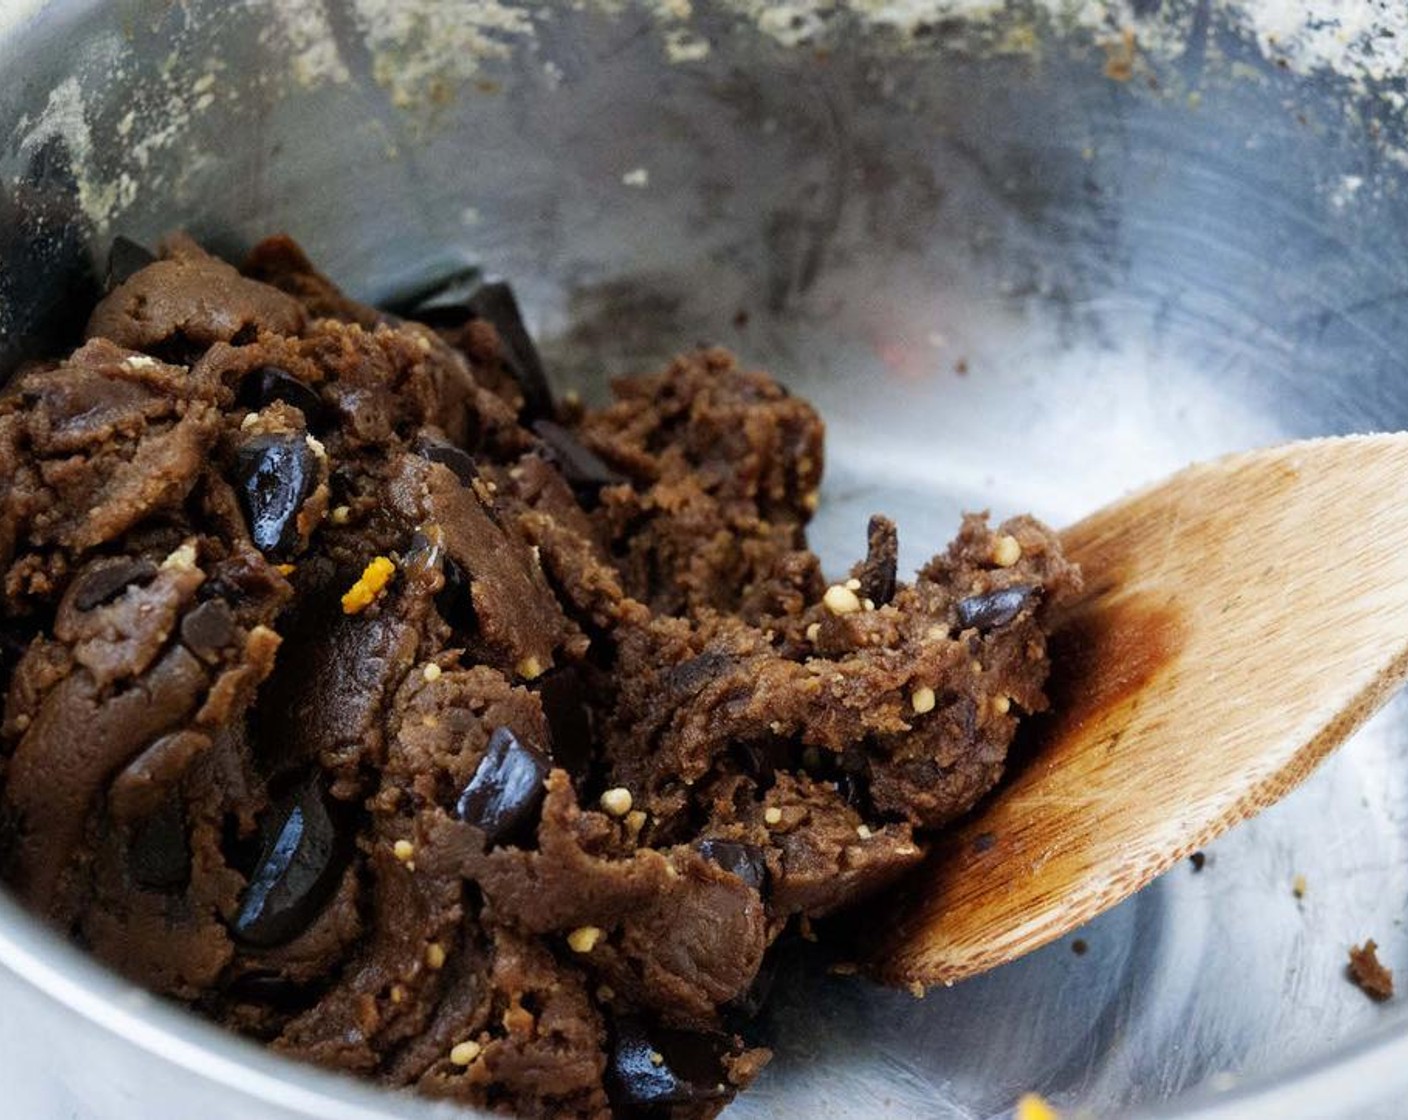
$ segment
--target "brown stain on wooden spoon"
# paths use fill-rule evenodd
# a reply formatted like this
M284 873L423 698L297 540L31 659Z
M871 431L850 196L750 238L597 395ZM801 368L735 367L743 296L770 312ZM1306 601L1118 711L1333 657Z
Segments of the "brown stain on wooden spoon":
M1047 687L1052 714L1039 718L1037 752L1048 756L1093 720L1108 716L1115 707L1151 685L1159 672L1176 654L1183 644L1186 626L1175 604L1156 602L1148 595L1135 595L1096 610L1087 610L1063 622L1047 643L1053 671ZM1112 671L1098 672L1100 666L1112 666Z
M1398 497L1408 479L1408 434L1311 441L1234 456L1190 469L1098 512L1061 535L1066 551L1086 571L1087 589L1054 623L1054 714L1034 726L1029 750L1017 752L1010 775L970 817L941 838L925 867L902 887L876 936L871 968L886 981L915 985L951 982L996 966L1057 938L1125 898L1177 860L1289 792L1408 677L1408 507Z

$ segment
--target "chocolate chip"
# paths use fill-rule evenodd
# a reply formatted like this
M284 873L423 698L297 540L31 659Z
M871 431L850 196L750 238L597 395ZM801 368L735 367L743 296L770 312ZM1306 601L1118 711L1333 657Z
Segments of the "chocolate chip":
M199 605L184 616L181 623L181 636L184 643L196 652L218 652L230 644L237 634L233 612L224 599L211 599Z
M236 473L240 498L254 544L271 559L280 560L291 558L299 543L297 516L303 503L316 486L318 477L318 460L302 435L258 435L240 446L236 455Z
M1208 858L1204 852L1200 851L1195 851L1189 857L1190 862L1194 873L1201 872L1205 866Z
M560 766L575 778L580 779L588 773L593 752L594 737L591 710L587 702L588 696L580 671L572 666L565 666L546 673L538 682L537 691L551 734L551 753L554 764Z
M263 822L266 842L234 921L234 933L240 941L257 948L269 948L289 941L313 922L336 887L344 860L344 848L317 782L309 782L298 787L273 807Z
M104 282L106 290L110 291L126 281L137 272L156 261L156 256L144 246L137 242L124 236L115 237L110 248L105 273Z
M464 486L470 486L477 477L479 473L473 457L467 452L446 440L428 433L422 433L416 439L412 449L417 455L429 461L443 465L450 469Z
M476 627L477 618L473 603L471 579L461 566L446 555L442 561L443 586L435 596L436 610L449 625L461 632L472 632Z
M524 743L507 727L499 727L491 734L486 751L456 804L457 818L482 830L491 845L520 837L529 830L544 797L543 783L550 768L549 760L537 749Z
M861 583L861 595L880 607L892 601L896 587L898 549L897 528L893 522L883 516L873 516L869 521L867 533L867 555L858 575Z
M615 1108L640 1108L701 1102L724 1098L729 1093L723 1059L733 1048L727 1036L646 1027L639 1019L623 1017L615 1023L614 1041L606 1076L608 1092Z
M700 841L697 846L698 853L724 870L736 875L746 884L759 892L763 890L767 874L767 864L762 850L755 845L714 838L707 838Z
M961 629L974 628L982 632L1011 623L1028 603L1035 590L1031 585L1017 585L973 596L960 600L957 605L957 617Z
M163 802L161 806L135 826L128 851L132 878L140 887L161 891L178 891L186 886L190 879L191 857L183 806L173 797Z
M260 409L276 400L286 403L302 412L309 427L319 431L325 429L329 419L329 410L317 392L288 371L276 366L265 365L250 371L241 379L236 403L253 410Z
M611 468L598 456L584 445L566 428L550 420L538 420L533 423L532 428L542 441L550 459L555 463L580 500L589 508L594 506L603 487L625 483L626 479Z
M156 564L146 559L124 557L106 561L101 561L85 570L77 579L71 592L73 605L80 611L88 611L114 600L130 586L144 586L154 579L158 571Z

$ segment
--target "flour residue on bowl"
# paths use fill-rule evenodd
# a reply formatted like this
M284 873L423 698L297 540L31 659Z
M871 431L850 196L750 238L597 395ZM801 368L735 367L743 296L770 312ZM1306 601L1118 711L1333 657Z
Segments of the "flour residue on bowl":
M135 63L126 51L109 49L75 62L74 71L50 90L42 111L19 118L12 154L25 165L49 142L60 141L67 156L80 211L100 234L143 195L162 194L178 198L188 190L195 174L211 165L216 155L191 139L194 125L222 98L235 96L222 79L226 64L217 54L193 65L175 49L151 72L143 72L137 80ZM133 89L132 96L114 104L109 92L113 87ZM182 158L174 163L161 157L169 151L179 151ZM114 144L104 134L109 131L122 142Z
M344 83L350 80L350 73L338 49L326 11L322 4L303 0L288 0L282 3L271 3L265 6L267 21L261 35L261 45L267 50L281 51L286 58L290 76L302 87L311 88L331 83Z
M86 116L82 91L77 78L69 76L50 92L45 107L33 120L22 118L17 130L20 136L18 152L22 159L29 159L46 144L57 139L65 144L78 186L80 209L93 220L129 200L121 182L104 182L92 173L93 146L91 130Z
M1166 0L1155 6L1136 0L787 0L579 0L569 7L531 6L508 0L257 0L238 17L214 8L168 13L141 33L165 36L162 55L131 35L110 35L99 50L74 58L69 71L15 132L10 154L23 162L47 140L61 136L69 152L81 210L99 231L106 231L143 197L179 197L204 188L205 175L222 160L210 130L202 124L212 110L250 112L287 94L327 87L371 87L417 132L442 126L455 99L468 89L497 93L508 78L534 74L552 90L564 84L563 58L554 58L551 30L583 17L636 22L667 64L682 67L707 67L718 34L751 31L783 49L817 49L836 41L874 40L893 51L961 49L969 53L1040 56L1054 44L1066 40L1117 53L1113 75L1157 84L1201 35L1210 59L1201 81L1268 80L1275 68L1337 80L1348 90L1346 113L1368 104L1378 118L1408 125L1408 97L1391 81L1408 67L1408 6L1393 0ZM245 17L258 23L258 65L249 73L230 70L224 49L228 22ZM1208 27L1249 45L1270 65L1217 57L1217 35L1204 36ZM1393 131L1373 138L1386 162L1408 167L1408 156ZM1176 75L1155 94L1198 108L1201 90L1180 87ZM396 124L380 117L366 126L388 131L387 158L397 158ZM113 89L130 91L115 103Z
M1401 76L1408 57L1408 6L1397 0L1263 0L1257 3L1227 6L1253 34L1268 55L1277 58L1299 73L1328 71L1351 79L1362 85Z
M848 22L913 40L924 37L936 27L966 25L970 30L1041 21L1063 32L1131 31L1142 49L1155 57L1173 58L1187 48L1191 30L1201 9L1254 38L1265 54L1296 73L1333 73L1363 86L1402 74L1408 59L1408 6L1394 0L1210 0L1169 0L1152 5L1131 0L1037 0L1024 6L1002 0L743 0L726 0L727 7L785 46L815 43L832 25Z
M534 26L527 9L499 0L476 0L468 3L448 4L434 0L352 0L353 13L372 61L372 77L398 108L411 108L425 104L442 104L451 99L458 87L477 73L484 60L510 58L515 46L532 37Z

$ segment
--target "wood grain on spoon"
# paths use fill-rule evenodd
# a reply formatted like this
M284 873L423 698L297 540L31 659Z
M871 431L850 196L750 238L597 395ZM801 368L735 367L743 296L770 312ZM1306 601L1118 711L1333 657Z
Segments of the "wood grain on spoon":
M1066 551L1085 569L1086 591L1060 617L1052 644L1052 714L1034 722L1030 750L1014 756L1009 778L974 815L945 836L923 871L908 884L872 964L881 978L904 985L950 983L1007 962L1066 933L1133 893L1176 861L1289 792L1408 678L1408 433L1310 441L1234 456L1190 469L1096 513L1061 534Z

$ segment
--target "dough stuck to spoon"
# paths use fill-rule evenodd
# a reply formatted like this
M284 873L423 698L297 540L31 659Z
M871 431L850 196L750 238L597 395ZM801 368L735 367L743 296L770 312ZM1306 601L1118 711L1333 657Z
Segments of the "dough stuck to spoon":
M1408 478L1408 433L1316 439L1244 453L1192 467L1096 512L1060 534L1064 550L1082 568L1086 588L1054 619L1052 712L1037 722L1003 782L972 815L942 837L923 869L907 880L873 949L871 969L889 983L921 986L951 983L1004 963L1065 934L1117 903L1230 827L1277 802L1394 694L1408 676L1408 509L1401 498Z

